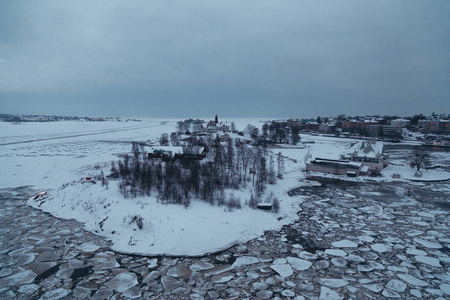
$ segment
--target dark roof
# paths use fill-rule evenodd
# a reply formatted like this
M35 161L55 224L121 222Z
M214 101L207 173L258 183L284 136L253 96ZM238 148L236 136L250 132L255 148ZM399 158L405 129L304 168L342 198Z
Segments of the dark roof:
M348 169L352 169L357 170L360 168L360 164L357 164L346 161L341 160L337 160L325 159L317 158L313 161L311 161L311 164L321 165L337 167L338 166L344 166Z

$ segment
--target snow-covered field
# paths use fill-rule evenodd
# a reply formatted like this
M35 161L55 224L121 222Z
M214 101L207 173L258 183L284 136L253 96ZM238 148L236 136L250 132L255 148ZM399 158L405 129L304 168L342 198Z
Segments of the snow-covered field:
M58 217L77 220L84 224L85 229L110 239L114 244L114 250L131 253L183 255L198 255L223 249L237 242L244 241L262 234L264 230L280 228L284 224L292 222L296 217L295 210L289 208L292 202L298 201L287 196L287 186L279 185L273 187L283 204L279 214L245 208L230 212L221 207L216 207L200 202L193 201L188 209L178 205L162 205L153 197L125 199L121 195L115 182L110 181L108 188L102 187L100 183L92 184L83 179L96 176L103 170L107 175L111 161L117 161L119 154L130 153L132 141L156 140L162 133L175 131L176 120L145 120L144 122L134 123L103 122L97 123L88 122L25 123L21 124L0 123L0 162L4 174L0 178L0 188L30 186L38 192L48 191L46 201L39 206L40 202L30 200L29 204L51 213ZM144 223L143 229L139 230L135 223L129 223L134 216L142 216ZM244 129L247 121L240 121L237 126ZM240 196L244 202L246 197L237 191L236 196ZM288 179L284 181L290 186L295 184Z
M284 179L269 187L280 200L280 210L278 214L245 208L230 212L223 207L212 206L203 202L193 201L188 209L178 205L163 205L153 197L144 197L132 199L124 199L118 190L117 184L111 180L107 188L98 183L94 184L82 179L99 175L102 169L108 175L110 162L118 159L119 154L130 153L132 141L156 140L161 134L174 132L177 120L162 119L139 122L65 122L13 124L0 122L0 163L3 173L0 177L0 188L30 186L37 192L48 191L45 202L29 200L29 204L61 218L78 220L90 231L111 240L114 250L129 253L183 255L200 255L226 248L237 242L243 242L260 235L266 230L278 229L297 219L298 203L302 201L302 196L289 197L286 192L299 185L311 184L303 181L306 160L317 157L336 158L355 141L328 137L302 135L302 140L314 140L315 144L309 144L303 149L291 147L271 149L275 153L281 152L286 159ZM413 177L414 171L407 166L406 162L399 159L395 166L390 166L383 171L384 177L369 180L393 180L392 173L402 174L400 180ZM424 171L423 179L442 179L450 177L447 171ZM260 128L259 120L233 120L238 130L243 130L249 122ZM245 191L234 192L243 202L250 197ZM133 219L136 215L143 218L143 228L139 229ZM363 177L354 180L368 180Z

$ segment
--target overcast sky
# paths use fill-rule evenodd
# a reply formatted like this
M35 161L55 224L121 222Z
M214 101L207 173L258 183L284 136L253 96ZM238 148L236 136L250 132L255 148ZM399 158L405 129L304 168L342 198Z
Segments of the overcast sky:
M450 113L450 0L354 1L151 1L24 1L0 1L0 113L146 117L198 117L218 115L233 117L296 117L381 114L406 116L421 113Z

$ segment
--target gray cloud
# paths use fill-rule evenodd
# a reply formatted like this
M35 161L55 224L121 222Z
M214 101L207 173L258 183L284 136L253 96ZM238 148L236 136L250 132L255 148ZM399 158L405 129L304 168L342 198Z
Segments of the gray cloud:
M193 3L182 1L38 1L33 2L5 1L0 4L0 104L4 112L104 115L172 116L176 117L201 116L215 113L232 116L293 117L341 114L394 114L405 115L418 113L449 112L448 97L450 93L450 22L448 1L379 1L373 2L351 1L281 1L198 1Z

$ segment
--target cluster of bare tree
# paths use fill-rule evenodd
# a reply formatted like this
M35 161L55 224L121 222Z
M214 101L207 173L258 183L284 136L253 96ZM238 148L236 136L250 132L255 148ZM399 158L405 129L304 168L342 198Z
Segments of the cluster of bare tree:
M288 144L291 143L295 145L300 141L300 134L299 136L300 128L297 126L291 126L286 122L282 122L272 121L271 123L267 122L263 124L262 129L262 134L269 142L276 143L280 143L278 144L284 143Z
M225 192L225 190L245 188L249 185L254 189L249 199L245 199L245 203L251 207L256 207L259 202L269 201L278 209L278 200L275 196L261 199L267 184L274 184L277 177L282 178L283 166L283 160L280 153L275 161L273 156L266 149L249 145L239 139L229 139L223 143L217 135L208 145L207 159L200 161L194 158L189 158L173 160L148 160L146 151L136 143L132 143L132 155L126 155L116 163L112 161L110 177L118 179L121 193L126 197L148 196L154 195L164 203L175 203L188 207L192 198L203 200L214 205L226 205L231 210L242 206L241 199ZM184 154L198 153L198 147L205 147L205 141L193 137L188 140L183 148ZM274 168L277 163L277 170Z
M188 119L186 120L177 122L177 130L179 134L184 134L187 132L198 132L202 130L202 125L204 122L203 120L197 119L196 120L192 119Z

